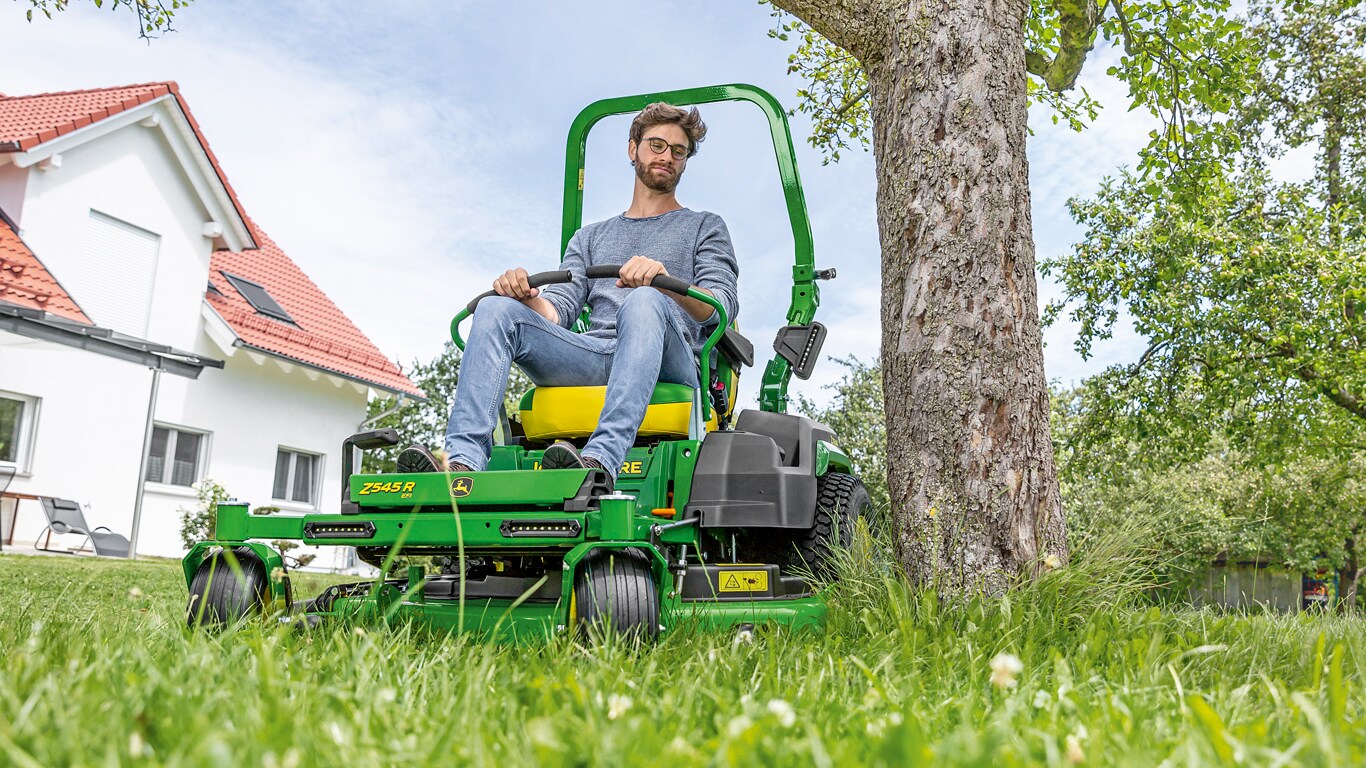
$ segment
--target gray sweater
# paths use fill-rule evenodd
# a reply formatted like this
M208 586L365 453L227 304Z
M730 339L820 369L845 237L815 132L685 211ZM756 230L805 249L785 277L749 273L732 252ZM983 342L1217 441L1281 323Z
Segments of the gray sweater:
M554 305L562 326L571 328L586 303L590 310L590 325L586 335L608 338L615 338L617 312L631 288L617 288L614 280L588 280L584 275L586 266L621 265L637 254L660 261L670 275L712 292L733 322L738 312L737 289L738 269L726 223L715 213L684 208L648 218L632 219L621 215L582 227L571 239L560 268L575 273L572 283L542 287L540 295ZM694 351L698 351L717 320L715 311L706 322L697 322L673 301L669 306Z

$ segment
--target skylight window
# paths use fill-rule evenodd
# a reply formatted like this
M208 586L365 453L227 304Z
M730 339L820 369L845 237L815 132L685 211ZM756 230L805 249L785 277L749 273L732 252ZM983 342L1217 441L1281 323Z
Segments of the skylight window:
M221 273L258 313L286 322L297 325L290 315L284 309L269 293L264 286L249 280L222 271Z

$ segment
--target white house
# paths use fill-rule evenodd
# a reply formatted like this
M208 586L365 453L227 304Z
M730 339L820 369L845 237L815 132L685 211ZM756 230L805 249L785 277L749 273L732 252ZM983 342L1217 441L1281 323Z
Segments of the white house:
M10 492L72 499L83 505L88 522L132 537L138 508L137 553L174 556L182 552L179 508L196 506L192 483L211 477L240 499L289 511L339 510L341 441L361 427L369 397L379 392L421 397L420 391L248 217L173 82L78 92L0 97L0 464L17 468ZM46 523L37 501L21 501L12 530L13 497L0 512L7 541L33 541Z

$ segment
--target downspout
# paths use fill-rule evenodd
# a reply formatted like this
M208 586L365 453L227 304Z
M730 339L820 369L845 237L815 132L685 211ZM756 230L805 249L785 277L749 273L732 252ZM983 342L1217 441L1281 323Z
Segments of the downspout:
M357 432L364 432L380 420L399 411L403 406L407 395L403 393L398 393L396 403L393 407L361 422L357 428Z

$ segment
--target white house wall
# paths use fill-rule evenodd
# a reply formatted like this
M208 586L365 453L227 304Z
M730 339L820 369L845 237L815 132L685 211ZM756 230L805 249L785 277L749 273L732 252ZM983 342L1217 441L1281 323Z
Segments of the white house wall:
M7 155L0 155L0 210L5 211L8 216L17 221L21 217L28 173L28 169L21 169L12 164Z
M16 477L12 491L74 499L85 507L88 523L130 535L152 372L139 365L0 332L0 389L41 398L29 474ZM313 380L299 366L287 373L270 358L260 365L242 351L227 360L224 370L206 369L196 381L162 373L155 422L209 434L200 475L217 480L230 493L256 507L278 505L284 514L314 511L306 505L271 499L276 453L280 447L323 455L317 511L339 512L340 445L365 415L366 395L325 375ZM182 510L198 505L192 488L146 482L138 547L140 555L178 556L184 550L179 536ZM37 502L25 501L15 524L15 542L35 541L45 522ZM210 355L215 348L205 338L196 350Z
M31 475L17 475L10 487L11 491L72 499L85 506L88 523L126 534L130 531L151 373L147 368L123 361L0 331L0 389L40 398L31 459ZM12 538L17 542L33 541L46 522L37 501L22 501Z
M135 123L62 153L61 165L45 171L36 166L24 169L28 175L26 197L17 221L26 242L57 280L71 290L78 305L82 298L76 293L90 212L94 210L160 236L160 244L154 283L155 297L148 320L147 339L188 350L198 339L198 311L206 285L213 242L202 234L207 214L170 147L160 126L148 128ZM100 326L101 318L91 317Z

